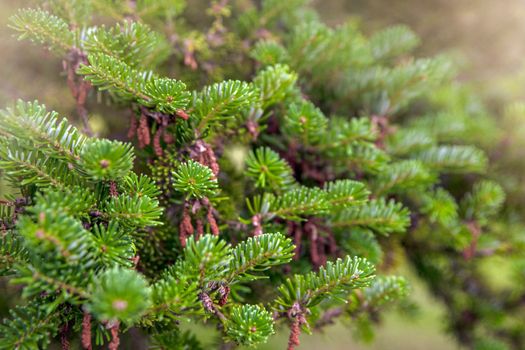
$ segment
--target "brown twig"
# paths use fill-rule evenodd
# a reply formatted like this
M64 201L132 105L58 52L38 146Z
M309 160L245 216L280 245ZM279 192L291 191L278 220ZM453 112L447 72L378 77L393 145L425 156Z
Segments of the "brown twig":
M477 222L475 221L471 221L466 224L472 236L471 244L463 251L463 255L465 259L465 260L469 260L473 258L476 254L477 246L478 241L481 234L481 228Z
M343 314L343 308L341 307L335 307L337 308L332 308L327 310L315 324L315 328L320 329L327 325L334 324L334 319L338 317Z
M216 315L222 322L226 321L226 317L218 310L210 296L206 293L205 292L201 292L200 294L199 292L199 299L202 303L205 310L211 313Z
M67 58L64 61L64 68L67 74L67 83L76 103L77 113L83 124L83 130L88 136L92 136L93 134L88 121L88 112L85 106L87 95L91 87L90 83L77 75L76 72L80 65L88 63L86 54L77 48L73 48L69 53Z
M315 268L317 268L322 265L322 259L320 253L319 255L320 249L318 243L319 237L317 228L315 224L310 220L304 225L304 231L308 234L309 238L310 248L310 257L311 261Z

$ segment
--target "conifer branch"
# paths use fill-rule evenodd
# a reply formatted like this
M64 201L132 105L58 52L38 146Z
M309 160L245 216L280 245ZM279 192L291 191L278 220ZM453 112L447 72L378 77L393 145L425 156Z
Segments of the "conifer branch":
M225 346L256 346L267 341L281 319L290 325L288 349L297 348L302 331L314 330L343 317L353 319L352 325L369 333L383 311L398 299L407 308L408 281L399 276L375 276L376 270L387 270L400 254L443 304L452 330L468 349L501 340L520 349L525 342L514 327L522 322L522 277L518 276L496 291L478 263L486 256L498 255L512 266L521 256L521 218L515 207L517 190L506 203L504 189L493 180L476 180L476 176L487 177L488 159L483 150L501 137L499 129L467 89L453 82L454 68L446 57L416 58L412 52L420 40L405 26L396 26L367 36L354 21L333 28L321 22L302 0L263 0L259 6L216 0L207 11L212 23L208 29L199 28L183 0L147 0L122 2L105 0L52 0L44 10L19 10L9 24L21 37L45 45L63 60L67 81L84 127L84 134L37 102L21 102L0 112L0 169L11 193L0 199L0 272L18 287L26 306L17 306L0 328L0 349L46 348L59 339L65 349L78 331L84 349L106 345L115 350L128 327L138 327L155 349L202 348L192 330L180 331L181 318L216 326ZM128 136L137 138L138 153L131 143L92 137L86 105L91 86L132 114ZM506 175L505 188L518 188L519 179ZM113 135L122 135L121 123L110 123ZM508 112L517 115L524 109L517 106ZM109 16L119 23L105 26ZM142 174L147 163L151 176ZM481 337L480 329L492 330Z
M68 25L64 20L45 11L30 9L18 10L18 13L10 18L10 24L11 28L19 32L19 40L27 38L31 40L47 46L52 50L62 55L70 51L74 46L74 35L69 29Z
M263 271L273 266L284 264L290 261L293 255L294 247L290 239L286 239L283 235L276 233L274 234L262 234L255 237L249 237L246 241L242 242L232 250L232 259L230 263L229 272L227 280L253 280L261 277L251 273Z
M382 234L387 234L397 232L403 232L409 223L409 211L400 204L393 201L385 201L383 198L378 200L373 200L360 206L353 207L339 212L330 219L334 227L357 226L368 227Z

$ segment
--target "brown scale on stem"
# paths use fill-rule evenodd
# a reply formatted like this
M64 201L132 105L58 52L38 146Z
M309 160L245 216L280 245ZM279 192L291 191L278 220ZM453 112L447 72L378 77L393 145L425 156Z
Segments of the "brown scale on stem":
M214 209L210 202L208 198L204 197L201 201L204 207L207 208L207 213L206 215L208 223L210 227L211 233L216 236L218 236L220 232L219 228L213 213Z
M290 327L290 334L288 342L288 346L287 349L290 350L294 350L296 346L300 346L299 336L301 332L300 327L299 321L297 319L293 319L291 324Z
M194 232L194 228L191 221L191 218L188 206L189 206L189 203L185 203L183 212L183 216L179 227L179 237L182 248L186 246L186 240L188 236L193 235Z
M246 128L248 132L252 137L252 141L256 141L258 137L260 132L259 130L259 126L257 122L251 119L249 119L246 123Z
M306 319L304 315L304 312L301 306L297 302L293 304L293 305L287 313L287 315L290 321L290 333L287 350L293 350L300 345L299 337L301 333L301 326L306 323Z
M116 322L110 326L110 332L112 337L108 347L109 350L117 350L120 343L119 332L120 325L118 321Z
M196 238L199 239L201 238L204 233L204 226L202 220L200 218L196 220Z
M70 343L68 339L69 326L70 325L66 322L63 326L60 331L60 338L61 346L62 350L69 350L70 348Z
M116 183L114 181L110 181L109 193L111 197L118 197L119 195Z
M206 210L206 219L209 225L211 233L216 236L220 234L220 231L217 222L215 218L214 209L207 197L200 200L196 200L192 203L186 202L184 206L183 214L179 229L179 234L181 245L185 248L185 242L188 236L193 235L196 231L197 235L195 239L199 239L204 233L204 224L201 217L199 217L202 209ZM194 216L196 222L196 230L192 224L192 215Z
M252 217L252 222L253 228L252 235L255 236L261 235L263 233L262 224L262 218L261 214L257 214Z
M139 125L137 129L137 136L140 149L141 148L143 148L151 143L150 132L147 116L143 113L142 113L139 120Z
M177 110L175 115L178 117L183 118L181 119L187 120L189 119L189 115L183 110Z
M220 169L214 152L211 147L208 144L205 152L204 157L205 161L212 171L216 178L218 176Z
M201 164L209 167L216 178L218 176L220 169L214 152L210 145L202 140L198 140L192 147L190 153L190 157Z
M161 137L164 133L165 128L164 126L160 126L157 130L154 136L153 141L153 147L155 154L159 157L161 157L163 154L163 149L161 145Z
M206 292L202 292L200 293L199 293L198 297L202 304L205 310L215 315L222 321L226 321L226 318L222 312L216 307L211 298Z
M172 135L168 132L167 128L164 128L163 131L163 140L167 145L172 144L173 144L175 140L174 139L173 135Z
M87 350L92 350L91 335L91 315L85 311L82 323L82 328L81 339L82 347Z
M138 120L133 112L130 121L130 127L127 136L131 139L136 136L137 136L139 147L144 148L149 145L152 144L155 154L160 157L164 154L161 141L168 145L175 142L173 135L168 132L168 126L171 124L176 124L177 118L187 120L190 116L183 110L178 110L173 114L165 114L143 106L139 106L140 116ZM155 123L157 127L155 134L151 137L151 129L154 125L150 123Z
M219 303L218 301L219 306L224 306L227 302L230 292L230 287L226 285L221 285L218 290L218 292L220 296Z
M215 307L211 298L207 293L202 292L202 293L199 294L199 299L200 299L205 310L211 313L215 313Z

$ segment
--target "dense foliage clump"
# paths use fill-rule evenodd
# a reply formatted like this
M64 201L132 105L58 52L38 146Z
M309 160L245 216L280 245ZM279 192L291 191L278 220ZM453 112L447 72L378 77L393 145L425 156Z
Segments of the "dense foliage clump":
M42 44L63 60L66 81L76 102L81 131L38 102L18 102L0 113L0 162L2 174L18 192L1 202L0 272L21 287L24 302L15 307L0 327L1 349L29 349L47 346L55 338L67 349L74 340L87 349L104 343L114 350L132 329L141 328L153 349L200 348L196 335L180 329L180 320L200 321L218 328L224 346L261 344L274 333L289 328L288 349L298 347L302 333L314 331L334 322L336 318L348 318L357 335L366 336L383 309L391 305L410 309L408 280L389 271L405 257L448 310L450 329L460 342L474 349L521 349L525 345L523 247L520 217L500 214L506 200L503 188L488 175L488 150L500 140L496 127L477 100L454 82L454 64L446 57L416 58L411 55L419 39L405 26L391 27L367 38L353 21L333 29L323 24L302 0L266 0L256 6L249 1L213 1L208 10L209 24L190 20L183 0L142 1L54 0L37 9L23 9L11 18L11 27L23 37ZM96 100L107 100L121 109L119 125L126 125L129 142L97 138L91 129L88 105ZM482 261L494 256L504 256L518 271L507 291L492 285Z

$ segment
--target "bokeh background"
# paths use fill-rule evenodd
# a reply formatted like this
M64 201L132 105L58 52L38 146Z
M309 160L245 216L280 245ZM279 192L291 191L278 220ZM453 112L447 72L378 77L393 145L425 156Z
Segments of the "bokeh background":
M472 83L491 98L513 100L524 96L522 84L525 80L524 58L525 54L525 0L310 0L327 23L336 25L352 18L360 21L365 32L371 33L378 29L394 24L407 24L423 39L417 53L424 56L446 51L454 53L462 64L461 79ZM7 26L7 18L18 8L28 6L35 3L29 0L0 0L0 77L2 81L0 88L0 103L5 103L19 97L44 99L49 106L57 107L61 112L73 107L73 99L65 94L56 94L56 82L61 80L59 75L61 70L60 62L52 57L44 58L41 48L25 42L19 42L12 36L12 32ZM202 0L188 0L189 7L199 7L208 1Z
M423 40L417 54L424 56L447 51L455 55L462 68L459 79L470 85L483 96L496 119L506 104L512 101L525 101L525 0L314 0L313 4L329 24L336 25L350 18L359 20L365 32L371 33L388 25L403 23L411 27ZM0 0L0 106L4 106L19 98L30 100L38 98L41 102L65 115L73 115L74 103L61 75L61 62L51 56L47 57L41 49L26 42L18 42L7 25L7 19L18 8L27 6L30 2L26 0ZM412 300L422 306L409 317L394 313L388 314L381 326L373 343L369 344L354 343L351 332L345 325L339 324L327 328L324 333L309 337L303 336L301 349L370 349L437 350L460 349L446 333L442 311L439 305L420 284L413 285ZM287 339L274 337L271 342L260 349L282 349ZM94 107L93 123L105 123ZM205 343L213 338L206 330L202 330L201 335ZM202 1L188 0L189 7L201 6ZM410 277L411 271L398 271ZM0 193L7 190L0 184ZM5 308L0 304L0 312Z

